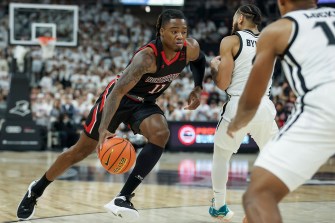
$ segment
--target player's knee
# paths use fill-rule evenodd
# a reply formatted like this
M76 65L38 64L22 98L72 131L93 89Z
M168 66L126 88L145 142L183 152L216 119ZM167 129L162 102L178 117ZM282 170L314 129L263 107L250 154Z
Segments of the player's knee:
M170 132L168 128L163 128L161 129L153 132L149 139L149 141L153 143L158 144L164 148L169 138L170 134Z
M155 134L155 138L156 138L160 141L164 142L164 144L166 144L170 136L170 132L168 128L165 128L160 130Z
M244 208L248 207L248 206L252 205L254 196L256 195L248 189L243 195L242 198L242 200Z
M243 206L245 210L250 209L254 209L257 204L257 202L261 202L259 201L266 197L262 196L262 193L264 196L264 190L263 192L259 190L251 184L250 184L247 190L243 195L242 198Z
M249 184L248 188L242 197L244 207L254 205L256 201L258 202L262 202L268 200L275 200L275 195L271 189L272 188L267 187L267 185L258 182L254 182Z

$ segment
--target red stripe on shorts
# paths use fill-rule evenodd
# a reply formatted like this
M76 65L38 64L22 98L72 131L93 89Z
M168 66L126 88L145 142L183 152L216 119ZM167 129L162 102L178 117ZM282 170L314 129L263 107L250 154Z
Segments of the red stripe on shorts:
M111 81L106 88L103 94L102 99L100 106L99 112L101 112L104 106L107 95L109 90L111 86L115 83L116 79L115 79Z
M90 123L87 127L85 123L84 127L86 131L86 132L91 133L94 126L96 122L97 118L97 112L98 106L96 106L93 112L92 119L91 123Z

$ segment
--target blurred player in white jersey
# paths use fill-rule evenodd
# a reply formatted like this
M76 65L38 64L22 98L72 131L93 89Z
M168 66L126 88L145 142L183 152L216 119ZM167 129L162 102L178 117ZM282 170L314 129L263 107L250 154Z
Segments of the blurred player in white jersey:
M335 152L335 118L334 114L335 106L335 8L317 8L316 0L278 0L278 5L282 18L268 26L262 33L258 42L255 62L245 89L240 99L237 114L228 127L228 134L232 136L249 123L256 113L258 107L266 91L276 57L281 58L286 77L297 97L296 109L292 116L276 137L267 144L256 161L251 177L251 182L243 198L243 203L249 223L281 223L282 219L279 211L278 204L288 193L296 189L312 176Z
M237 152L244 137L249 133L258 145L260 149L279 131L275 119L276 111L273 103L269 98L269 89L272 81L267 80L267 90L262 96L261 104L254 119L246 126L238 131L233 139L226 134L227 128L231 120L235 115L237 109L238 101L242 93L249 76L252 66L252 61L256 52L256 45L259 33L258 26L262 20L260 10L254 5L249 4L239 7L234 16L232 35L224 38L221 42L220 47L220 56L213 59L211 63L211 70L215 84L222 90L226 90L230 100L224 105L220 120L217 126L214 141L214 149L212 173L212 181L214 197L212 205L209 209L209 214L213 217L228 221L232 218L233 212L226 206L226 186L228 178L228 171L230 159L233 153ZM257 84L255 84L254 88L257 88Z

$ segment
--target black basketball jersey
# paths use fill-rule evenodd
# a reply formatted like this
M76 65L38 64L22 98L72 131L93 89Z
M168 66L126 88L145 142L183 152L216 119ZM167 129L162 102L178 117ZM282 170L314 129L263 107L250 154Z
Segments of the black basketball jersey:
M152 41L138 50L134 55L140 51L147 47L151 47L153 50L156 58L156 62L157 70L155 73L148 73L144 74L137 84L128 92L128 95L133 96L141 100L146 101L155 101L170 85L172 81L178 77L187 64L186 57L186 41L184 42L184 46L181 51L177 52L177 53L173 59L169 60L166 58L160 38L156 38L158 39Z

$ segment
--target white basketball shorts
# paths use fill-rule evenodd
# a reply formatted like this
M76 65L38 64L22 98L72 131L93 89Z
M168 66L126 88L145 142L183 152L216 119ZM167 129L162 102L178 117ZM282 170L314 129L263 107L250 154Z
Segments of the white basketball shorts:
M278 132L278 128L275 119L276 111L273 102L267 97L263 97L259 107L254 117L249 124L245 127L236 132L233 139L227 135L226 131L229 124L232 118L234 118L237 110L239 98L241 98L237 96L232 96L225 106L224 105L223 114L217 126L214 138L214 144L222 149L231 151L236 154L244 137L249 133L255 141L261 150L269 140Z
M311 178L316 171L335 153L335 118L334 114L335 108L335 102L334 98L335 92L335 84L333 82L318 87L308 92L304 96L297 99L296 110L274 138L265 147L256 160L255 165L263 168L271 172L276 176L292 191L301 185L307 180Z

